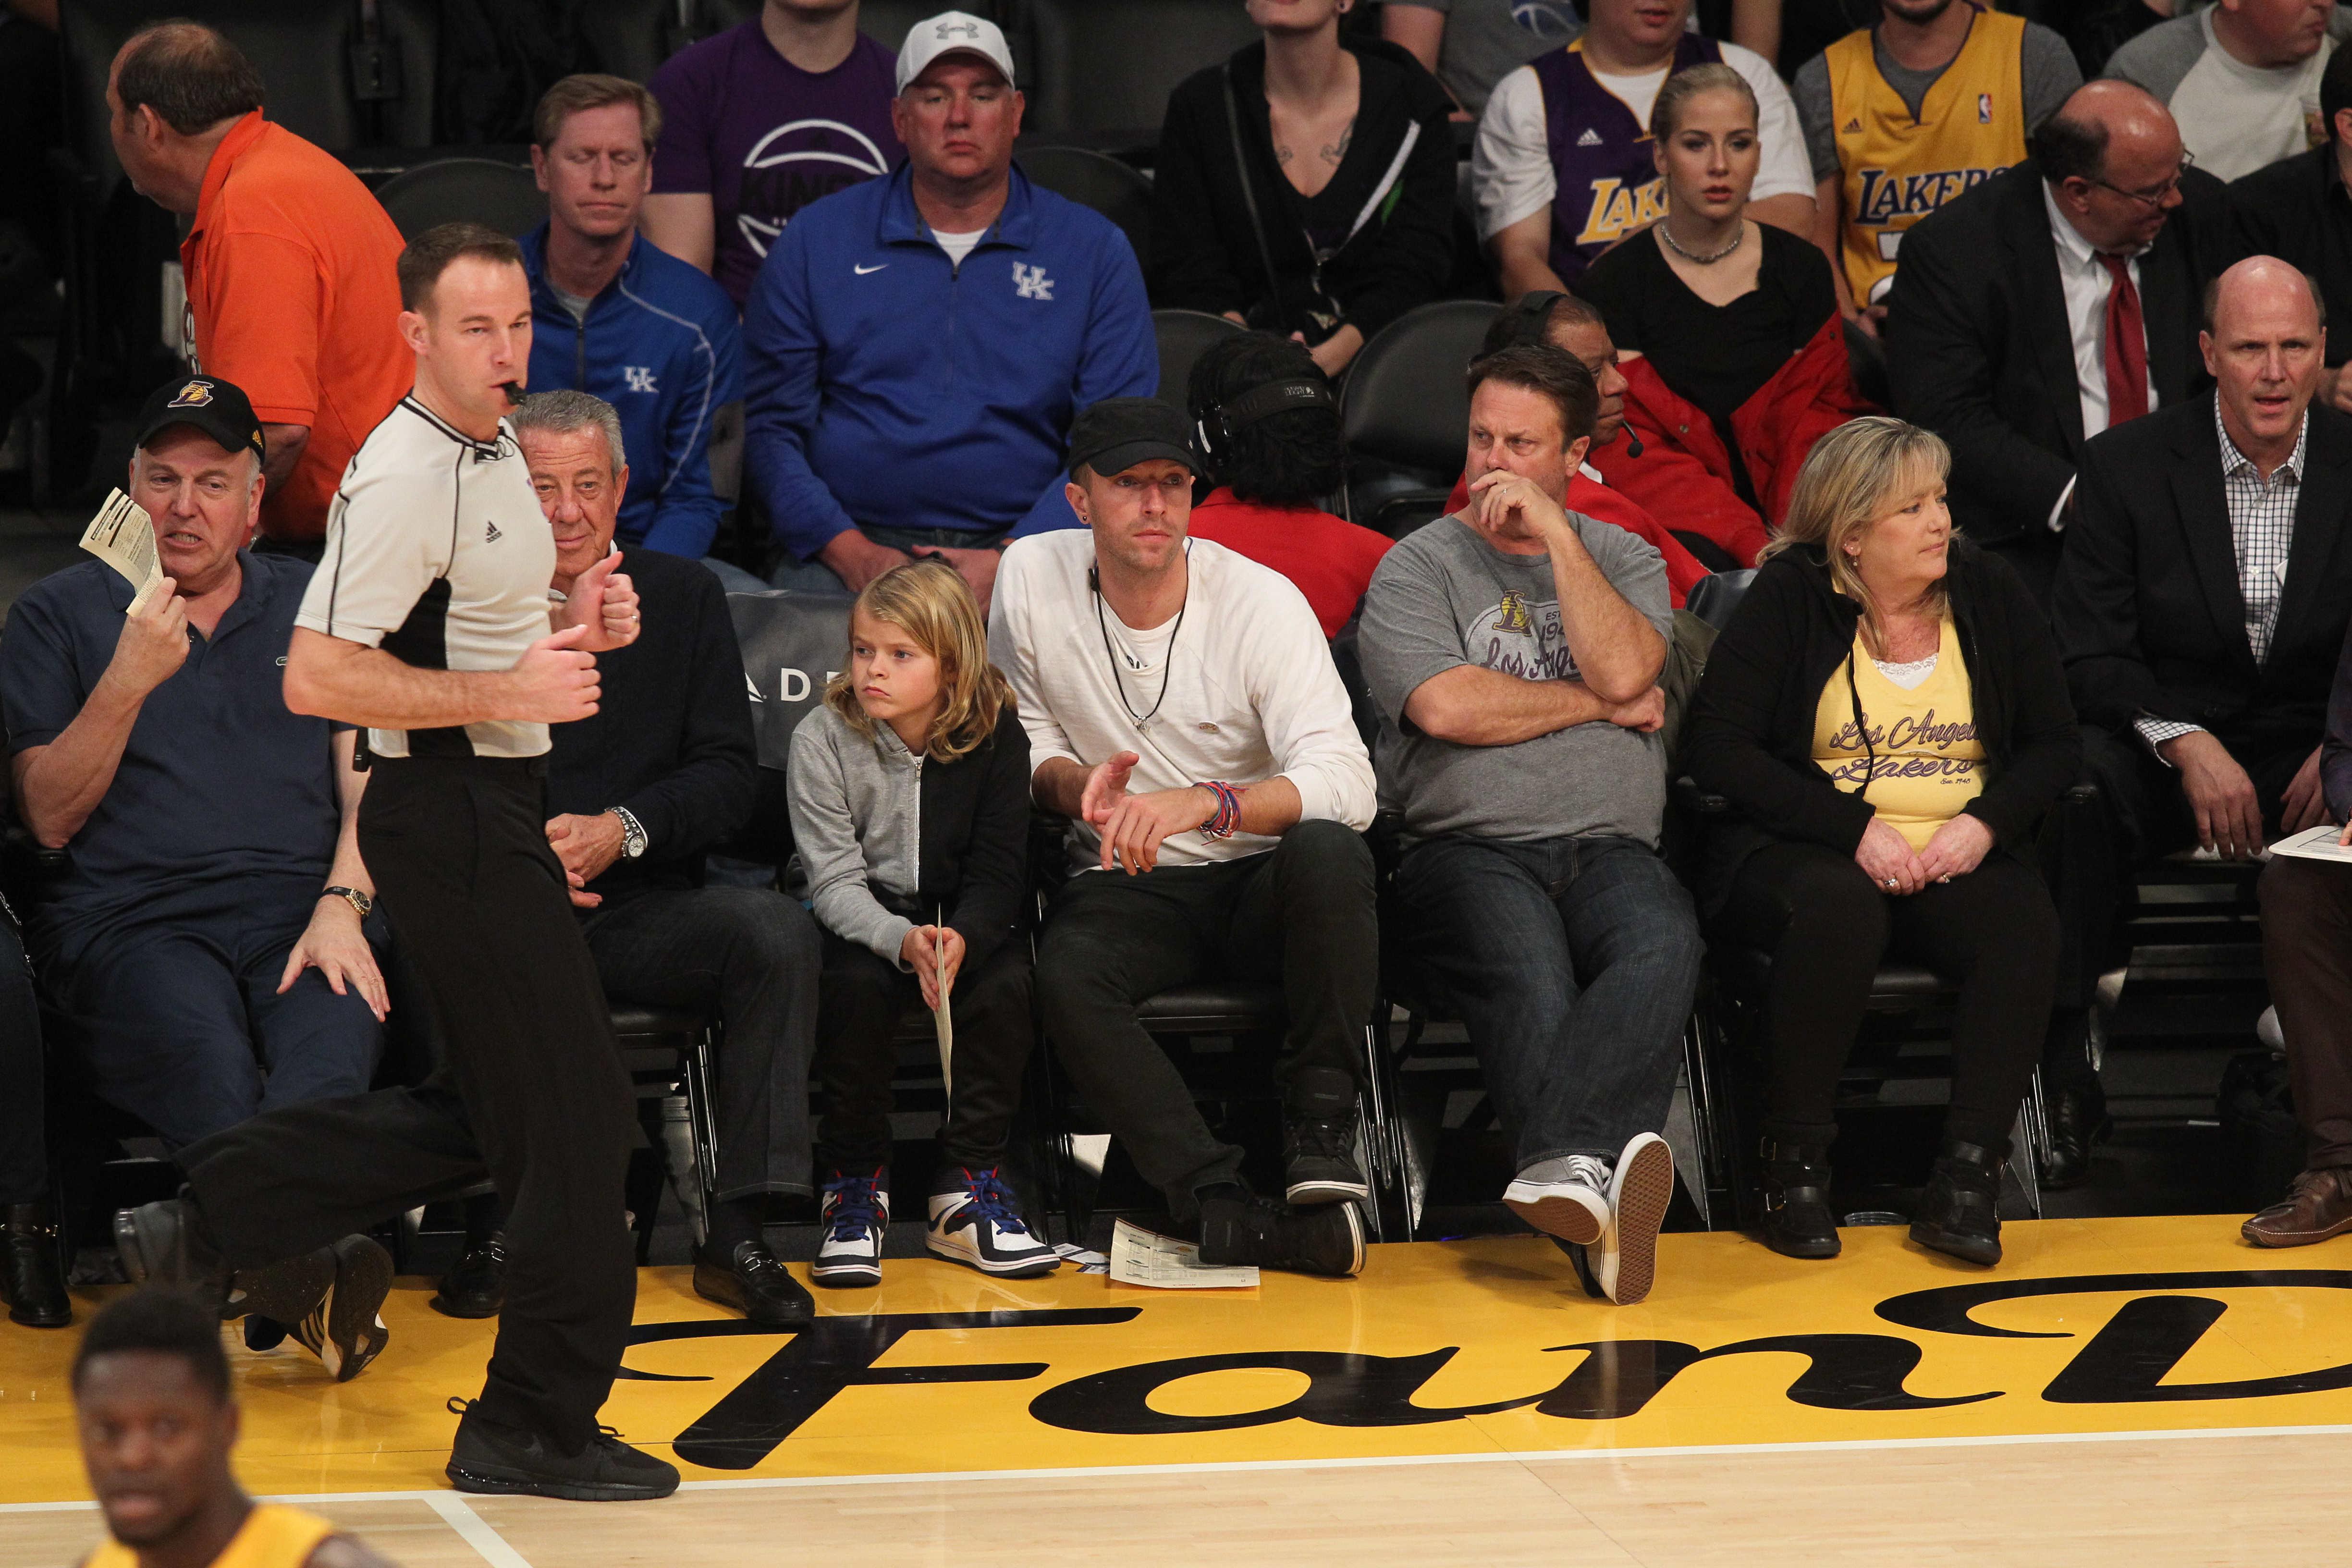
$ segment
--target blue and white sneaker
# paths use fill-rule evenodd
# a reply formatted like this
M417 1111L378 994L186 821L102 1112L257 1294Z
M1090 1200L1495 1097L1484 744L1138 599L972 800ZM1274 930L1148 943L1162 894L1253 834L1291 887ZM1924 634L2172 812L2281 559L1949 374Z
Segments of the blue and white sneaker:
M816 1285L836 1288L874 1287L881 1281L880 1259L888 1215L888 1194L882 1184L885 1173L880 1169L866 1176L835 1171L822 1186L821 1222L825 1230L811 1268L811 1278Z
M1015 1196L1002 1182L996 1168L958 1168L943 1171L939 1179L947 1188L929 1196L926 1244L931 1253L996 1277L1025 1278L1052 1273L1061 1259L1049 1245L1032 1233L1018 1211Z

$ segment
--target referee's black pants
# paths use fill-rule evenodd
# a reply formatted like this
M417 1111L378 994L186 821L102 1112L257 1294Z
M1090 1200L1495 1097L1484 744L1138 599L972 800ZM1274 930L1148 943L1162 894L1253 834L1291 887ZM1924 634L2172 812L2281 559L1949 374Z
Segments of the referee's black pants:
M624 1220L625 1173L633 1125L632 1090L612 1037L605 1000L544 831L543 764L535 760L377 759L359 815L359 842L399 942L431 997L447 1052L427 1085L313 1102L268 1112L188 1148L181 1157L206 1230L232 1268L258 1268L492 1178L506 1204L506 1298L478 1411L483 1419L539 1433L568 1451L587 1444L620 1361L635 1303L634 1247Z

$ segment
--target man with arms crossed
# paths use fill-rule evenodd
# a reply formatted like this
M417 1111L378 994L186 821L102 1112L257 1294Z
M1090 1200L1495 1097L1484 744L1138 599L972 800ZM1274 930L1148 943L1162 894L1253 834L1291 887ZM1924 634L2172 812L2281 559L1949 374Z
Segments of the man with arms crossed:
M637 604L626 579L602 563L577 576L567 601L550 605L555 549L505 413L519 394L530 351L530 302L519 247L478 225L445 225L418 237L401 255L402 333L415 355L416 387L371 435L343 479L323 560L295 623L285 686L289 708L368 727L373 776L362 801L359 841L402 946L434 997L446 1045L444 1070L426 1085L268 1112L186 1150L187 1196L119 1215L117 1232L131 1270L218 1292L226 1269L263 1269L295 1253L492 1176L509 1205L506 1304L482 1396L466 1406L447 1472L459 1489L611 1500L667 1496L678 1483L675 1468L600 1432L596 1418L618 1364L634 1304L634 1250L623 1219L623 1184L634 1110L592 959L572 913L564 873L543 831L548 726L593 715L600 689L592 655L635 640Z

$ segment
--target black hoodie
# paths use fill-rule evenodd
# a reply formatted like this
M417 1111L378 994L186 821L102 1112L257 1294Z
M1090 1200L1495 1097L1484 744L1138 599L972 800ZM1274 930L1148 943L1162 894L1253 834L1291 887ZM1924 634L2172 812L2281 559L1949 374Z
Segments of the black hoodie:
M1683 762L1695 784L1730 801L1734 813L1713 830L1699 880L1702 908L1719 908L1741 863L1757 849L1775 841L1811 842L1851 855L1874 814L1866 798L1837 788L1812 759L1814 730L1822 690L1831 679L1848 681L1861 606L1833 588L1821 548L1800 544L1767 560L1713 647L1684 739ZM2015 847L2080 774L2082 744L2056 648L2035 602L2008 563L1955 536L1946 579L1958 644L1969 675L1975 729L1989 761L1990 784L1964 810L1982 819L2001 844Z

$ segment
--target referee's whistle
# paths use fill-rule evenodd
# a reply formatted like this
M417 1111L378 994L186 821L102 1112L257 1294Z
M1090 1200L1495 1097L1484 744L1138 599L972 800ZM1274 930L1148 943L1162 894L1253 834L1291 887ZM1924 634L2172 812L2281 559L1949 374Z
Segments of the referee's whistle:
M522 400L522 393L520 384L516 382L499 384L499 389L511 407L518 407Z

